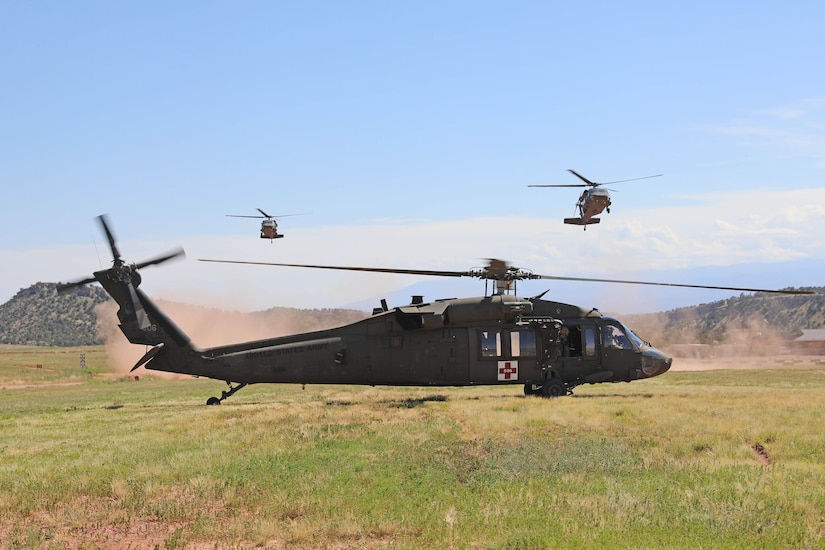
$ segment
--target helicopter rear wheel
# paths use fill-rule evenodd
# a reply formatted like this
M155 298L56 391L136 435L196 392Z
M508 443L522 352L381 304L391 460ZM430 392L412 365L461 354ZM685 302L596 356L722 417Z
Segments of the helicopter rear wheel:
M221 391L221 398L215 397L211 397L207 400L206 405L218 405L225 399L229 397L239 390L249 384L247 383L241 383L233 387L230 382L227 381L227 385L229 386L229 391Z

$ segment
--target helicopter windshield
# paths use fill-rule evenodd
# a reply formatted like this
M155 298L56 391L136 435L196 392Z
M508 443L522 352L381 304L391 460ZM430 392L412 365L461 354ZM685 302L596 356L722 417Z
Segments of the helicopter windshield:
M630 338L637 348L641 348L646 343L639 337L629 328L627 326L620 323L621 327L625 333L628 338Z

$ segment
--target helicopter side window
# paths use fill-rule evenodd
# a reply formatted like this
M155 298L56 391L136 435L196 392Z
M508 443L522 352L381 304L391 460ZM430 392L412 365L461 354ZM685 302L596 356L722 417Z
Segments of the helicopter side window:
M510 333L511 355L514 357L536 357L536 334L532 331L515 331Z
M596 339L594 327L586 327L584 331L585 341L585 356L591 357L595 355L596 349Z
M500 331L480 331L481 357L499 357L502 355L501 336Z

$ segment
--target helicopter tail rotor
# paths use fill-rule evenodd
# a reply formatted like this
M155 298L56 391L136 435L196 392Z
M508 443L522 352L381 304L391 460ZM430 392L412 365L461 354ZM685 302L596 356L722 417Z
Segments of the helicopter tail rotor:
M115 264L121 261L121 256L119 251L116 245L116 241L112 232L110 229L105 215L99 215L97 219L107 237Z
M123 260L117 247L116 240L105 216L101 215L97 218L108 239L113 258L112 267L93 273L92 277L58 285L58 293L65 293L77 287L99 281L121 306L121 310L118 314L122 321L127 321L135 322L141 331L150 327L151 323L136 289L140 284L142 279L138 270L151 265L157 265L176 258L185 256L184 250L180 248L152 259L135 264L126 264Z

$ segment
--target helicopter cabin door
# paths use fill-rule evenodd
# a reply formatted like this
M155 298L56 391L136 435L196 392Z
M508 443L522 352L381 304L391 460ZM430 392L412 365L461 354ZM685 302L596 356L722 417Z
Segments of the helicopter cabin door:
M528 327L515 327L509 328L496 327L475 329L475 343L470 346L470 384L518 383L528 379L533 379L538 371L537 344L536 331Z
M600 350L601 346L597 324L591 322L565 322L559 330L559 342L561 346L561 357L555 357L550 362L550 367L554 372L555 376L568 383L592 377L600 378L602 377L609 378L611 374L603 372ZM554 352L554 356L558 354Z

